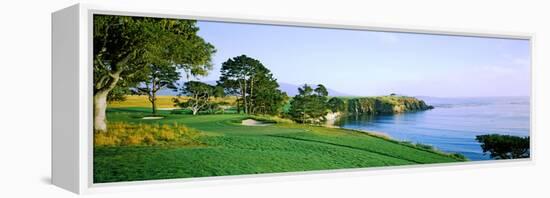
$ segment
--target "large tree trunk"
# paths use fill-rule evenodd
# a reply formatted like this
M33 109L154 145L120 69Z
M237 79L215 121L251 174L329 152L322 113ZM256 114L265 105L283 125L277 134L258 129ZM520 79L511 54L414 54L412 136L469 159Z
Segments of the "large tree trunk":
M105 92L101 93L96 93L93 98L94 112L94 119L93 117L94 123L94 130L96 131L100 131L104 132L107 131L106 119L106 115L107 99L108 92Z
M120 76L123 71L122 66L126 64L132 56L128 54L126 56L118 61L114 64L117 68L107 74L108 76L106 83L102 83L102 87L97 87L97 91L94 90L94 116L93 121L94 119L94 131L98 131L105 132L107 131L106 117L107 99L108 94L115 88L120 78ZM99 63L102 67L106 67L103 62L99 57L99 55L96 55L98 65ZM99 76L94 76L95 79Z
M113 90L117 83L120 78L120 73L123 71L119 71L112 74L110 74L110 78L108 82L105 86L94 93L93 103L94 107L94 131L107 132L106 115L107 101L107 97L111 90Z

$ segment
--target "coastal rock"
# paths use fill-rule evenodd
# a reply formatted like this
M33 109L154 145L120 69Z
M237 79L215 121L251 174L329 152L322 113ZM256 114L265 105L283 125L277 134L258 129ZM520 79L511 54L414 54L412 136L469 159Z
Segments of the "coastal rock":
M346 108L345 113L352 114L385 114L398 113L429 110L435 107L428 105L422 100L413 97L403 96L379 96L377 97L368 97L352 98L345 100L347 109Z

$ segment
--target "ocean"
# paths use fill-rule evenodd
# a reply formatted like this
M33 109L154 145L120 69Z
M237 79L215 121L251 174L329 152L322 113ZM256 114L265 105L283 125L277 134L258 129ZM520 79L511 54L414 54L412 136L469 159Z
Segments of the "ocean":
M446 152L462 154L471 160L490 160L489 154L483 154L480 144L475 139L476 135L480 135L494 133L521 136L528 136L530 131L530 104L529 97L495 97L473 98L452 98L418 97L436 108L431 110L388 115L356 116L341 117L336 123L339 127L361 130L380 132L388 135L394 139L431 145L437 149Z

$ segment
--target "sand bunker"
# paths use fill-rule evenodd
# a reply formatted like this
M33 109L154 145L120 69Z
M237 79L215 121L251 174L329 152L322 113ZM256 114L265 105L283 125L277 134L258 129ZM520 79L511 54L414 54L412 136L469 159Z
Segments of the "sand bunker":
M242 120L242 123L240 124L247 126L267 126L272 125L272 123L268 123L259 121L252 119L245 119L247 120Z
M147 120L162 119L165 117L144 117L141 119Z

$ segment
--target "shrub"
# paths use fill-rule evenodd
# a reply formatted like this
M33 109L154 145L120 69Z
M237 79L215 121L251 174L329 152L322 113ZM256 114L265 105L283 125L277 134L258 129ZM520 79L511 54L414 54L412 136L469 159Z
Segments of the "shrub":
M143 143L145 143L147 145L153 145L157 143L157 141L153 135L149 134L145 134L143 137Z
M134 134L127 136L127 137L124 142L125 145L135 145L139 144L144 140L144 136L136 134Z
M421 148L427 150L434 150L434 147L430 145L418 143L416 143L415 146L419 148Z
M119 144L120 140L119 138L109 133L94 133L94 145L107 146L113 146Z
M481 147L484 153L490 153L490 157L494 159L505 159L526 158L530 157L530 136L523 137L507 135L493 134L488 134L486 135L482 135L476 136L476 140L481 143Z
M176 123L172 125L166 124L163 125L159 124L133 124L121 122L117 122L113 123L109 123L107 132L94 132L94 146L116 146L139 145L154 145L176 143L179 145L198 144L197 138L200 134L197 130L190 129L183 125L179 125Z
M172 141L177 139L177 135L175 130L174 130L170 127L166 125L164 125L159 132L158 130L158 136L160 140L168 141Z

